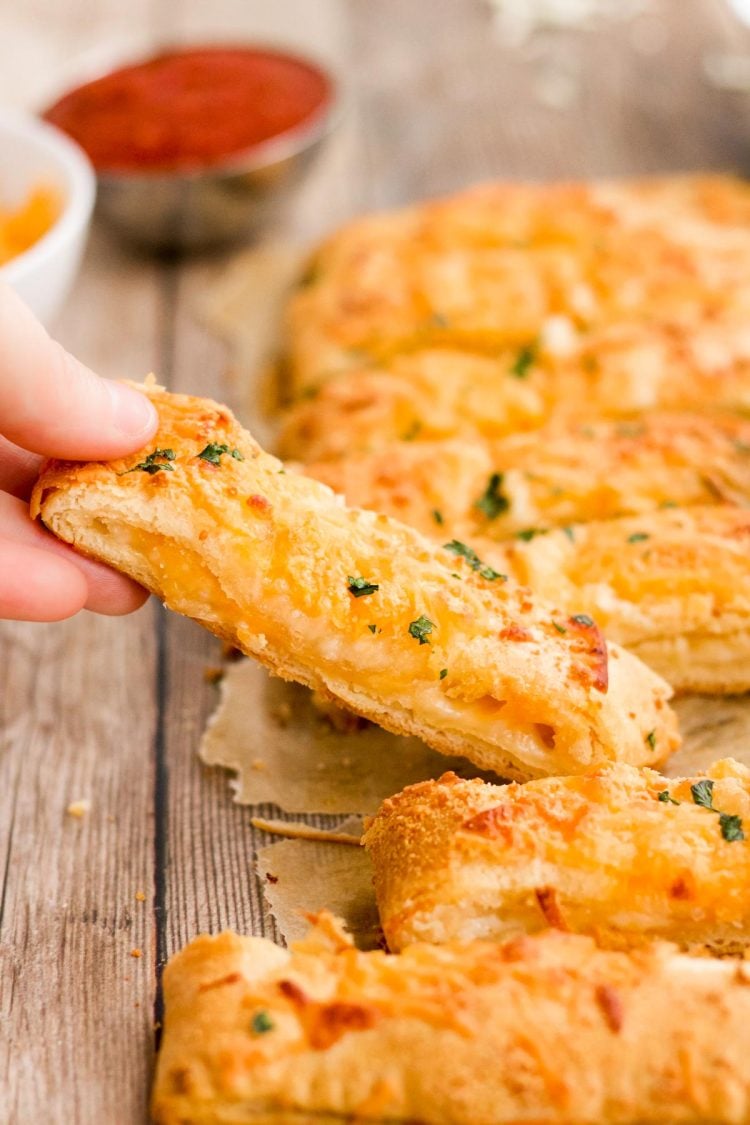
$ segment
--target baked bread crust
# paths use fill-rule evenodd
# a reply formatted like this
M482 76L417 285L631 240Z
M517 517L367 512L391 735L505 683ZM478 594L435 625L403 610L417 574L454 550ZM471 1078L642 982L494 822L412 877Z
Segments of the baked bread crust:
M304 471L365 506L403 520L442 544L454 539L467 543L485 560L573 614L582 607L600 623L608 636L637 654L678 690L736 694L750 689L750 509L746 506L750 493L750 424L744 420L683 415L647 415L633 423L558 421L540 432L483 444L475 442L396 443L375 452L307 465ZM487 511L483 497L494 478L499 501Z
M737 416L655 412L630 420L558 418L538 431L492 440L420 440L393 442L374 450L304 464L304 472L344 495L348 503L390 515L441 541L454 536L471 544L479 536L500 541L515 535L577 523L641 514L667 506L750 505L750 421ZM502 474L502 492L508 506L488 517L477 505L493 472Z
M317 251L288 313L290 366L294 395L345 373L388 367L394 357L436 348L496 357L495 382L523 382L544 394L547 387L561 405L567 397L605 413L667 405L681 410L690 400L746 406L750 400L748 311L750 307L750 190L745 182L730 177L693 175L579 184L492 183L398 211L359 218L334 234ZM576 393L575 381L588 382L593 397Z
M228 934L198 937L170 961L164 973L165 1023L151 1106L157 1125L232 1125L329 1120L419 1122L423 1125L574 1125L682 1123L686 1125L743 1125L750 1120L750 974L745 963L686 957L661 944L631 953L600 950L589 938L552 932L499 945L491 942L454 943L447 946L414 945L400 955L354 951L325 915L308 939L287 952L265 940Z
M678 690L717 694L746 692L750 683L750 509L727 506L695 507L585 523L500 547L477 540L473 545L495 566L532 587L541 598L553 596L565 611L580 606L599 621L607 634L644 660Z
M483 768L517 778L580 771L613 759L640 763L664 759L678 744L675 718L667 704L669 687L627 652L605 644L595 624L572 621L560 633L552 606L538 602L531 592L450 554L394 520L346 507L327 487L284 469L245 432L226 408L207 400L146 388L161 418L153 449L112 463L48 463L33 493L32 509L54 533L78 549L131 575L174 609L197 620L285 678L302 682L394 732L419 736L439 750L466 756ZM378 586L364 595L350 588L350 576ZM214 464L199 455L208 447L226 449ZM159 472L147 467L163 450Z
M582 184L491 184L396 212L365 217L343 228L320 247L288 311L290 400L295 402L282 432L282 455L310 462L377 448L390 441L494 438L538 427L554 415L627 416L653 410L727 410L747 413L750 405L750 193L747 183L729 177L685 176Z
M695 777L669 781L654 771L616 765L583 777L546 779L502 787L449 775L412 786L384 802L362 838L371 859L382 927L390 948L395 952L416 941L444 942L477 938L499 940L553 926L595 936L598 942L618 946L634 945L658 937L688 945L704 944L721 953L745 952L750 939L750 770L728 758ZM706 778L713 782L712 803L719 812L740 817L749 839L725 840L718 814L694 802L690 786Z

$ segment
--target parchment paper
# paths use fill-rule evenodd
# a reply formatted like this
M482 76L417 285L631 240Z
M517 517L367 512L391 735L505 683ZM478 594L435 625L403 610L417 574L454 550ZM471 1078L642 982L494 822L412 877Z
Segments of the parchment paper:
M198 753L206 764L226 767L237 774L231 782L238 803L248 805L271 803L291 813L374 814L382 800L416 781L439 776L449 768L463 776L475 776L480 772L465 759L440 755L417 739L394 736L369 723L352 730L339 730L315 705L309 690L274 678L252 660L244 660L229 667L220 685L221 700L202 738Z
M335 843L325 843L302 840L286 840L260 849L257 858L257 868L268 904L282 934L287 942L303 937L309 927L305 913L314 913L325 908L341 917L360 948L375 948L383 943L374 896L369 861L364 849ZM340 825L341 831L361 834L362 821L358 818L349 818Z

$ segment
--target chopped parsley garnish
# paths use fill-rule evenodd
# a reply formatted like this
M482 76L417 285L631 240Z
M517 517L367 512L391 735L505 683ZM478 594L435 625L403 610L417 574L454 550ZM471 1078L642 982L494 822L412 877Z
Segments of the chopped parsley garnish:
M377 632L378 627L376 624L372 623L368 624L368 628L371 633L374 634Z
M649 746L652 751L655 750L656 742L656 730L651 730L645 737L645 741Z
M548 533L548 529L527 528L516 533L516 538L517 538L525 542L529 542L538 536L546 535Z
M750 453L750 444L739 439L733 441L734 448L738 452L744 454Z
M713 790L714 784L712 780L708 779L704 779L691 785L691 793L694 803L698 805L714 811L713 804Z
M475 571L482 577L490 581L498 579L507 582L507 576L496 571L488 565L484 564L473 549L460 541L455 539L448 543L443 545L445 550L465 559L471 569ZM454 573L453 577L460 577Z
M665 803L670 803L674 805L679 805L681 802L677 800L672 797L668 790L664 790L658 793L657 798L660 802Z
M440 670L439 676L440 680L442 680L446 677L448 673L448 668L444 668Z
M492 581L499 579L503 581L507 581L507 575L501 573L496 571L490 566L486 564L481 564L476 572L483 578L487 580Z
M174 450L170 448L156 449L141 462L129 469L117 475L126 475L131 472L142 471L150 475L153 475L161 471L174 471L170 462L176 460L176 454Z
M196 457L213 465L220 465L222 455L228 454L233 458L237 460L244 460L244 456L239 449L234 448L232 449L225 443L220 444L212 442L208 444Z
M635 532L627 537L627 543L635 543L647 540L651 537L648 533L640 532Z
M429 324L433 327L445 329L449 326L449 319L442 313L437 311L432 313Z
M567 632L566 627L553 620L552 623L553 627L557 630L557 632L561 634L565 634Z
M745 837L742 826L742 820L738 815L722 814L719 815L720 828L723 837L727 842L742 841Z
M568 538L571 542L575 542L575 535L573 527L569 525L561 527L561 530Z
M420 615L417 619L409 624L408 630L410 635L415 639L417 639L420 645L429 644L428 636L436 626L424 615Z
M709 779L704 779L691 785L691 793L694 803L718 814L720 829L723 838L729 842L741 841L745 840L742 818L737 815L723 813L713 806L713 794L714 782Z
M571 616L570 620L583 627L590 628L596 626L594 621L588 614L577 614Z
M494 519L509 509L511 501L502 493L503 473L491 473L486 489L476 502L475 507L483 513L487 519Z
M432 509L432 517L436 524L440 526L444 525L444 519L442 513L439 509Z
M532 342L523 346L518 353L510 368L510 372L515 378L522 379L527 378L530 369L536 361L538 347L536 342Z
M351 575L347 577L347 587L349 592L356 598L370 595L379 590L379 584L374 583L362 577L355 577Z
M253 1015L251 1022L251 1026L253 1034L258 1035L262 1035L271 1031L274 1026L268 1012L264 1010L260 1010Z
M407 442L412 441L418 436L422 428L422 424L419 419L415 419L412 423L410 427L406 430L402 436L402 440Z

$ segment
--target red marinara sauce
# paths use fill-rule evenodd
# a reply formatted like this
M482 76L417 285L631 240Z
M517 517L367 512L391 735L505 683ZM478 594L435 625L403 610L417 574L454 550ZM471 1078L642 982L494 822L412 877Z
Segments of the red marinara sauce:
M332 83L325 73L313 64L296 56L257 48L216 46L173 50L114 71L67 93L42 115L71 136L86 151L98 172L117 172L197 170L216 165L299 126L311 124L332 99Z

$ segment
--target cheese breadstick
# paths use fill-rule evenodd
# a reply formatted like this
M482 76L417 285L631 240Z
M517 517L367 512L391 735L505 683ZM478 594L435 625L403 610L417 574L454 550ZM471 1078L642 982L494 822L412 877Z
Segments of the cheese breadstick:
M678 743L667 685L627 652L605 643L594 621L586 615L563 614L472 556L447 552L392 519L349 508L328 487L285 470L241 428L225 406L152 388L148 392L161 417L155 444L133 457L110 463L79 464L51 462L43 471L33 495L32 510L57 535L85 553L130 574L177 611L193 617L283 677L299 681L394 732L418 736L440 751L465 755L480 766L517 778L576 772L613 760L641 764L664 759Z
M198 937L172 959L164 974L165 1022L151 1105L157 1125L305 1125L351 1121L431 1125L642 1125L646 1123L745 1125L750 1121L750 973L745 963L687 957L662 944L633 953L599 950L590 938L551 932L502 944L475 941L444 946L415 944L400 955L355 951L329 916L322 916L309 938L286 951L263 939L226 934Z
M750 769L731 760L717 762L702 776L669 781L654 771L616 765L585 776L536 780L522 785L498 786L449 774L437 781L422 782L385 801L363 837L372 863L381 923L390 948L396 951L415 941L441 942L479 938L499 940L551 926L595 935L600 942L628 946L652 938L709 945L718 952L743 952L750 941Z

